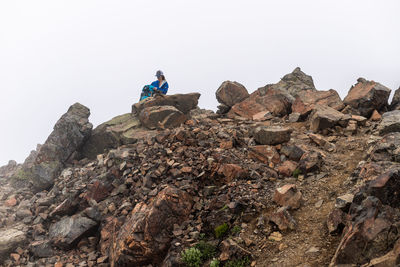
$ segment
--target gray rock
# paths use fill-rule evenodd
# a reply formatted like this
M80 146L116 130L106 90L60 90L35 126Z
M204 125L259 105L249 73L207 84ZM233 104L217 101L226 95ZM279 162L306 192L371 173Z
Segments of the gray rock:
M88 140L84 145L81 152L85 158L95 159L97 155L105 152L110 149L116 148L121 145L135 143L138 137L136 134L137 130L140 126L140 122L137 117L133 116L129 113L122 115L118 116L100 125L93 130L92 134Z
M387 134L391 132L400 132L400 110L396 110L388 112L387 112L382 115L382 119L377 129L378 129L380 134L383 135Z
M345 115L342 113L330 107L321 105L316 105L315 110L311 113L310 118L310 128L313 132L317 132L324 129L333 127L334 126L339 123L339 121L343 120Z
M345 212L347 212L352 202L353 202L354 196L353 194L347 194L340 196L337 198L336 199L335 208L340 209Z
M395 92L390 106L390 110L400 110L400 86Z
M36 241L30 244L29 249L32 254L36 257L41 258L45 258L53 256L54 252L51 246L51 245L50 241L46 240L42 240L44 241Z
M8 257L10 252L11 252L19 246L21 246L28 241L26 235L23 231L19 230L19 227L16 227L8 229L0 230L0 263Z
M93 220L79 214L71 217L64 217L59 221L51 225L49 229L49 236L52 241L57 247L65 249L71 248L75 244L86 234L95 228L99 224Z
M300 120L300 115L302 114L298 113L294 112L296 113L291 113L289 116L289 117L288 121L292 123L297 122Z
M273 126L260 126L256 128L255 128L253 132L253 135L255 139L259 144L268 145L274 145L283 143L289 141L293 130L287 127Z

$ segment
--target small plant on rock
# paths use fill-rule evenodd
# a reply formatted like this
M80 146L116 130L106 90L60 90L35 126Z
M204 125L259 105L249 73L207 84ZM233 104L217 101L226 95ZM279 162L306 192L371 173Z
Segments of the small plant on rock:
M230 260L224 264L224 267L243 267L248 266L250 262L248 257L243 258L234 260Z
M235 235L239 233L240 233L241 229L241 227L237 225L236 225L231 229L231 233L234 235Z
M220 265L220 261L217 259L213 259L210 264L210 267L219 267Z
M211 244L206 242L202 240L203 241L198 242L194 247L201 251L202 256L201 257L203 261L206 261L214 257L216 253L216 247Z
M301 170L300 169L296 169L294 170L292 175L294 176L292 177L298 178L299 175L302 174Z
M189 267L200 267L202 263L202 254L200 250L194 247L186 249L181 253L181 260Z
M218 238L218 239L224 236L227 232L229 227L227 223L224 223L220 225L215 228L214 230L216 238Z

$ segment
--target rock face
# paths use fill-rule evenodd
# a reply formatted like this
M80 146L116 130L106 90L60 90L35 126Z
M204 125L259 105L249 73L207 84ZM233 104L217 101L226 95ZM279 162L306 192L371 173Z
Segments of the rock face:
M132 212L131 218L123 225L112 247L111 258L111 266L142 266L149 263L156 264L162 262L165 255L168 250L173 224L180 224L187 219L191 211L192 203L191 197L185 192L169 186L157 195L149 206L143 203L137 204Z
M146 127L150 129L163 128L163 129L167 128L171 128L179 126L187 120L187 116L173 106L151 106L153 107L148 107L142 110L139 115L139 119L142 124Z
M395 92L390 106L390 110L400 110L400 86Z
M293 130L287 127L271 126L261 126L254 129L253 134L255 139L259 144L266 145L273 145L280 144L285 142L289 142L291 134Z
M305 90L299 91L295 100L292 105L292 113L299 113L303 117L307 115L314 109L316 105L324 105L332 108L339 111L343 109L344 105L338 94L335 90L332 89L328 91L323 91Z
M344 118L344 114L334 109L327 106L317 105L314 110L310 116L310 128L313 132L317 132L324 129L333 127L337 124Z
M231 107L237 103L238 103L249 97L249 94L246 88L241 84L237 82L228 81L224 81L221 85L216 92L216 97L219 103L223 104L228 107Z
M384 135L391 132L400 132L400 110L395 110L393 111L384 113L382 116L382 119L378 127L379 133L382 135Z
M362 116L366 117L370 117L372 113L375 109L379 111L386 107L388 104L388 100L391 90L388 88L376 82L372 81L368 81L362 78L359 78L356 85L352 86L350 90L344 100L344 104L348 105L357 110Z
M200 93L190 93L188 94L162 95L158 95L154 97L148 98L138 103L132 105L132 114L136 116L140 114L142 110L149 107L158 106L172 106L174 107L184 114L188 114L192 110L196 108L198 104L198 100L200 97Z
M5 177L3 178L8 178L14 175L15 171L17 170L18 166L17 162L13 160L10 160L7 165L0 167L0 178Z
M27 238L26 234L22 231L17 228L19 227L15 227L13 228L2 230L0 230L0 262L1 262L6 258L4 257L8 257L10 252L11 252L19 246L25 244L23 243L27 242Z
M140 121L129 113L122 115L118 116L100 125L93 130L91 135L87 141L84 145L81 152L85 158L95 159L98 154L104 153L104 151L126 144L130 144L136 142L138 137L136 133L138 128L140 125Z
M38 152L36 159L36 163L56 161L66 162L74 152L81 148L84 143L90 136L93 126L88 120L91 111L86 107L78 103L76 103L69 108L67 112L61 117L55 125L53 131Z
M53 131L37 153L34 163L24 164L21 169L17 171L13 177L14 182L17 184L30 182L33 186L33 189L37 191L47 189L52 186L54 178L59 174L64 163L68 161L73 154L82 147L85 142L89 137L92 129L92 125L88 120L91 111L86 107L78 103L76 103L69 108L67 112L56 123Z

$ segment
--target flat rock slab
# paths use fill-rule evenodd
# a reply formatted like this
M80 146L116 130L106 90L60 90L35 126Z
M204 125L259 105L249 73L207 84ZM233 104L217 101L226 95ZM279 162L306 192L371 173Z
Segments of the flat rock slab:
M173 106L151 106L153 107L148 107L142 110L139 115L139 119L142 124L146 127L150 129L163 128L171 128L179 126L187 120L187 116Z
M328 106L338 111L344 108L344 105L339 95L335 90L331 89L332 90L324 91L304 90L299 92L292 106L292 113L298 113L302 116L306 116L314 109L315 105L323 105Z
M383 135L387 134L391 132L400 132L400 110L395 110L393 111L387 112L382 115L382 119L379 125L378 124L378 129L380 134Z
M324 129L333 127L334 126L346 117L345 116L344 114L328 106L320 105L316 105L316 106L313 112L311 113L310 118L310 128L313 132L317 132Z
M259 126L259 127L254 128L253 135L257 143L264 145L274 145L284 143L289 141L291 136L291 134L293 131L292 129L287 127L273 126Z

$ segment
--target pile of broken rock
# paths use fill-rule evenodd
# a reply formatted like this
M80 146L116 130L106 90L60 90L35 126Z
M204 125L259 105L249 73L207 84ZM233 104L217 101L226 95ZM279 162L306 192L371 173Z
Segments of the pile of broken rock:
M56 124L48 139L21 164L12 161L6 166L0 168L0 266L186 266L180 255L189 247L207 244L213 248L211 258L201 258L205 265L214 257L224 264L238 260L263 267L263 262L255 257L253 242L244 233L255 224L259 227L265 223L263 215L268 211L268 226L256 234L278 240L287 232L302 227L291 214L304 205L304 196L296 183L308 177L327 176L335 168L328 160L336 151L335 141L362 134L370 136L370 148L366 156L346 182L351 192L337 199L337 204L326 222L330 233L343 236L328 259L334 264L357 264L398 263L400 250L398 204L400 148L400 132L399 89L391 105L387 104L391 90L378 83L360 78L342 102L336 90L318 91L315 87L312 78L297 68L276 84L270 84L249 94L244 86L236 82L225 81L216 92L216 98L221 104L217 113L197 108L199 93L157 96L132 105L132 112L119 116L92 129L89 109L78 103L72 105Z

